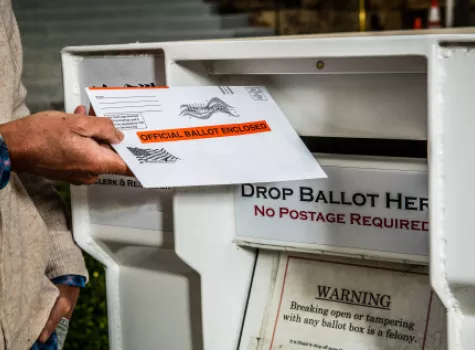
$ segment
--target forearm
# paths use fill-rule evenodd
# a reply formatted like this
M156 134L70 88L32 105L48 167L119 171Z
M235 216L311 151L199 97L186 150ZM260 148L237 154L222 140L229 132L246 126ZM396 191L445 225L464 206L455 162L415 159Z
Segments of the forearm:
M59 194L55 189L52 181L31 174L28 169L35 167L35 162L20 159L28 153L28 149L39 145L35 142L28 144L22 141L23 135L28 134L28 129L21 120L31 114L25 103L27 93L24 85L20 84L18 91L16 104L11 122L0 125L0 134L5 133L11 142L11 148L7 137L8 154L14 171L20 179L37 209L48 229L47 239L49 251L49 262L45 274L51 279L66 275L80 275L87 279L88 277L82 253L73 240L67 218L67 209ZM28 165L22 167L22 162Z

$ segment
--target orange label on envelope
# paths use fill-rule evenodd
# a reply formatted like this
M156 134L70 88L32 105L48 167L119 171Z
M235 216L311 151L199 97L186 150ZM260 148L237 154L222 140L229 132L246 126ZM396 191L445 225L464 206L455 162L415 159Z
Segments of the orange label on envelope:
M231 124L215 125L201 127L154 130L141 132L137 132L137 135L142 143L154 143L178 141L214 138L227 137L245 135L272 131L265 120L252 122Z

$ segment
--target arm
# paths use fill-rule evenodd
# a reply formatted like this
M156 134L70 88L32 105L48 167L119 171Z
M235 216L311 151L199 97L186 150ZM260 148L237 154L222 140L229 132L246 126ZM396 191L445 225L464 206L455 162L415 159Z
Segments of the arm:
M74 242L69 227L67 217L67 209L60 196L50 180L26 173L21 173L17 175L20 179L39 212L48 229L49 255L45 273L58 287L60 294L51 312L48 320L39 338L39 342L47 342L62 317L71 318L79 296L79 289L85 287L89 276L81 251ZM15 120L28 115L29 111L23 101L27 92L21 84L19 94L21 103L15 110L13 116ZM6 157L2 164L8 176L9 169L8 151L0 148L1 155L5 151ZM8 181L8 177L0 177L1 181L0 186Z
M26 173L17 174L37 208L43 220L47 226L49 233L48 237L50 250L49 261L45 272L48 278L52 279L69 274L83 276L87 283L88 274L81 251L74 242L68 226L68 222L66 218L66 207L62 201L60 196L54 187L51 181L37 176ZM18 107L14 110L13 117L16 120L29 115L29 111L25 104L26 90L22 84L20 84L17 103Z

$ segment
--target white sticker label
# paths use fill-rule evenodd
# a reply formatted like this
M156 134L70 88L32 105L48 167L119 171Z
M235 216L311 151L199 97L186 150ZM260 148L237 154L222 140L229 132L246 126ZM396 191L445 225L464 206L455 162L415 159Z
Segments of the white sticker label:
M275 289L271 316L268 322L264 349L293 349L372 350L390 349L399 350L442 349L434 343L435 334L428 334L434 331L440 334L443 324L429 326L431 308L435 305L440 309L440 303L434 303L436 298L431 290L428 276L424 274L410 273L389 269L328 262L285 256L280 268Z
M124 130L137 129L143 129L147 128L144 118L142 113L122 113L118 114L105 114L106 117L110 118L113 122L116 128Z

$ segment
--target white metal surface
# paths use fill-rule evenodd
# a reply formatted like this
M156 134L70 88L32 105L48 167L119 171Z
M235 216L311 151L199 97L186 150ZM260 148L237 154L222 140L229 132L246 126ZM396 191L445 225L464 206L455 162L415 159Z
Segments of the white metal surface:
M109 71L109 85L150 81L171 86L183 85L265 85L299 133L308 136L370 137L428 140L430 219L430 269L433 288L448 310L448 350L475 348L474 315L475 309L471 219L474 204L471 200L473 167L468 155L472 147L472 99L475 57L472 50L475 34L440 33L427 35L334 36L249 40L164 43L66 48L63 53L64 83L67 110L71 111L80 103L86 103L84 85L106 83L103 78L94 79L102 69ZM107 279L111 349L154 349L159 342L169 349L192 349L219 350L236 349L240 340L242 349L261 349L259 334L260 321L250 320L249 315L268 310L269 288L273 288L273 253L261 253L255 265L256 251L235 246L232 241L236 231L232 188L215 187L173 190L173 227L115 227L108 224L91 224L91 188L75 187L73 193L74 235L80 246L107 266ZM113 206L116 188L102 199L101 207ZM118 54L127 59L121 68L111 68ZM137 203L128 206L131 220L141 204ZM324 61L326 69L311 69L312 62ZM333 254L349 258L358 255L351 251ZM393 260L391 254L381 254L380 260ZM137 285L146 284L149 293L142 292ZM157 194L145 194L151 203Z
M471 220L475 207L470 197L475 189L472 177L473 165L468 152L473 148L472 132L475 127L473 116L474 103L471 93L475 85L472 78L475 73L473 42L448 42L444 41L434 47L431 69L430 102L431 115L430 132L430 191L432 198L431 220L432 224L431 241L431 274L433 287L449 310L449 337L454 349L471 349L475 343L475 311L474 307L475 293L475 273L472 268L475 258L471 250L473 239L473 227Z

